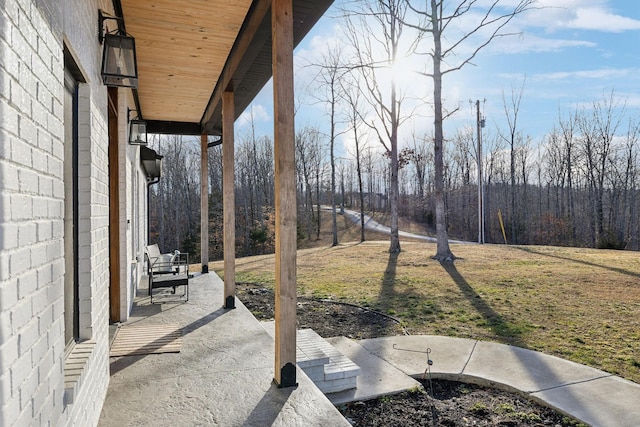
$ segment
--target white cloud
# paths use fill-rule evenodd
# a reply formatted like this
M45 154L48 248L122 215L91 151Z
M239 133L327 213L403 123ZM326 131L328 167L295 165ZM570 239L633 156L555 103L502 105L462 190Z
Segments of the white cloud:
M531 78L535 81L563 80L586 79L610 80L619 79L623 79L629 76L639 75L640 69L634 68L621 69L613 68L603 68L601 69L569 71L563 71L557 72L536 74Z
M541 37L528 33L524 33L520 36L516 36L505 38L497 39L487 47L487 52L501 53L505 54L558 52L568 48L594 48L598 45L592 42L581 40L575 40L548 38Z
M640 20L617 15L606 10L598 8L581 8L575 11L575 17L567 23L569 28L601 31L606 32L614 32L616 33L631 30L640 30Z
M339 24L336 22L322 29L324 30L320 33L312 36L304 46L297 49L295 53L295 58L297 65L305 66L309 64L317 63L319 59L329 54L329 52L337 46L344 44L344 40L342 36L342 30Z
M268 108L261 104L253 103L249 109L245 110L237 120L236 125L240 127L249 126L253 120L255 125L258 123L271 121L272 118L270 114Z
M595 31L617 33L627 31L640 30L640 20L618 14L613 10L608 1L598 0L538 0L538 9L528 12L525 19L521 20L522 25L542 27L550 31L555 31L567 29Z
M529 10L515 17L509 25L508 32L521 35L497 39L488 46L487 50L492 52L507 53L528 53L557 52L565 49L578 47L593 48L598 44L585 39L584 33L578 31L592 31L614 33L640 30L640 20L617 13L606 0L537 0L534 9ZM548 34L562 32L564 37L548 38L539 32L542 28ZM503 5L507 11L508 7L516 7L506 0ZM468 25L474 24L473 19Z
M635 94L631 96L630 96L626 99L626 103L627 107L632 108L640 108L640 94Z

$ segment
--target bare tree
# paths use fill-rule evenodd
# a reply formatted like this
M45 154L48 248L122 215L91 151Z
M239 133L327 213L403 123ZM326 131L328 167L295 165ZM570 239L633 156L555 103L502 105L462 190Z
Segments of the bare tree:
M527 137L523 139L521 146L517 149L515 158L518 171L518 186L522 189L517 208L518 212L518 217L524 231L522 232L520 237L529 240L530 228L525 225L530 224L531 211L530 213L529 204L529 161L531 153L531 138L527 136Z
M576 241L575 207L574 196L574 178L573 173L575 166L574 162L577 124L577 112L573 111L565 120L560 115L559 124L562 136L562 145L564 148L564 156L566 164L566 179L567 193L568 217L570 224L571 241L574 245Z
M630 119L624 145L625 159L624 199L623 206L625 221L625 239L627 243L627 249L638 250L640 245L638 237L638 222L636 210L636 205L638 197L638 182L640 169L638 163L640 155L640 124L634 120Z
M222 162L222 144L217 145L209 148L208 159L209 189L210 189L209 202L209 259L216 259L223 255L223 226L223 210L222 199L223 201L222 180L223 169Z
M489 135L483 139L485 150L488 154L485 159L485 163L483 166L485 182L485 211L489 213L488 224L485 229L485 238L487 242L491 242L494 236L500 235L496 226L492 227L492 224L497 224L495 217L491 215L493 205L499 206L498 200L498 190L493 188L499 184L503 184L505 179L501 175L503 159L502 154L504 151L503 140L497 136Z
M163 251L170 251L176 249L195 254L198 248L194 246L195 238L199 230L199 185L200 179L198 169L193 167L199 157L199 144L194 140L189 140L181 136L171 135L164 135L152 138L154 148L159 154L164 155L162 177L152 190L152 210L156 219L158 233L151 233L152 239L157 242Z
M520 0L505 13L501 12L502 1L498 0L491 0L488 6L482 7L485 3L478 0L462 0L454 3L451 9L445 7L445 0L431 0L427 1L405 0L411 9L418 14L420 21L409 25L431 34L433 45L431 51L427 53L432 61L432 70L420 73L432 79L433 83L435 184L437 251L434 258L442 262L452 262L455 258L449 247L446 220L444 185L443 144L444 140L443 129L443 122L448 115L443 114L442 97L443 76L458 70L471 62L481 50L497 38L504 37L513 34L506 31L506 27L513 18L531 8L536 0ZM453 28L455 22L461 22L470 11L479 12L480 18L474 18L475 24L464 33L455 34ZM475 37L475 46L467 55L458 55L459 47L472 41ZM448 64L448 67L443 69L443 64Z
M377 210L377 205L375 202L375 193L378 191L375 184L376 180L375 176L376 168L376 162L375 155L371 147L369 145L362 154L362 161L366 178L367 197L368 205L368 210L374 212Z
M524 89L525 80L523 79L522 85L517 92L513 86L511 88L511 98L507 101L503 90L502 96L504 112L507 119L508 133L505 134L499 130L499 135L508 143L510 151L510 198L511 216L510 220L511 236L511 242L515 244L518 243L517 229L521 221L516 205L516 153L522 143L522 136L517 127L517 121Z
M312 137L312 131L308 126L297 132L295 144L296 148L296 164L298 179L297 178L300 188L299 195L302 195L302 203L298 202L298 209L301 210L298 214L298 223L302 222L305 228L307 238L311 240L312 228L314 221L313 198L313 194L309 161L306 148L310 146L309 141Z
M356 170L358 185L360 217L361 232L360 241L363 242L366 240L365 231L365 215L364 192L361 158L362 160L362 151L365 147L365 143L363 142L360 127L362 123L361 116L363 110L360 91L357 88L357 83L351 78L344 77L341 81L343 88L341 92L343 97L347 104L347 109L345 113L349 126L353 133L353 138L355 153L349 153L354 156L356 163Z
M592 194L593 229L592 242L598 244L603 237L604 229L604 209L605 181L610 171L612 148L614 137L620 123L624 106L620 106L616 100L613 90L608 97L604 97L601 101L592 103L591 115L584 114L579 122L580 129L582 134L582 146L585 157L588 183Z
M546 137L544 144L544 161L546 165L545 176L546 174L547 198L547 211L553 212L555 218L562 216L562 198L560 193L565 185L567 162L564 149L561 143L562 139L562 135L554 128ZM543 184L541 176L538 180L538 184L541 188ZM553 203L551 196L553 191Z
M351 68L358 70L362 78L363 95L371 106L374 113L374 118L362 117L363 121L375 132L389 159L389 169L390 245L389 252L398 254L401 250L398 229L398 202L399 194L398 175L399 171L398 156L398 128L410 115L403 116L402 106L407 94L399 86L398 78L393 71L398 59L414 54L423 36L423 31L407 31L405 24L408 8L404 0L386 0L361 2L357 4L357 10L347 11L347 36L352 44L356 63ZM380 75L390 73L389 88L381 85L385 80Z
M417 200L414 215L419 221L428 218L426 206L425 195L430 188L430 184L431 172L429 168L433 161L433 152L430 148L430 143L433 139L433 135L425 135L420 138L413 131L410 143L410 153L409 160L413 168L414 178L415 196Z
M471 239L472 229L471 219L473 215L472 205L474 197L471 184L472 171L476 162L472 161L476 146L474 142L474 128L467 127L458 131L453 139L453 148L451 154L453 164L452 179L455 179L452 188L457 190L458 196L456 197L457 205L457 216L461 225L459 235L465 239Z
M245 255L267 253L273 248L274 242L274 177L273 142L268 136L260 136L256 133L253 114L251 114L248 132L239 137L235 157L236 183L235 187L236 199L236 207L237 247Z
M300 220L306 218L307 237L310 239L314 233L318 240L320 233L320 217L319 213L320 205L318 188L320 179L322 175L322 159L323 155L322 144L322 138L320 130L307 126L297 133L296 142L297 165L300 170L299 175L301 178L302 193L304 194L304 202L302 206L304 210L304 215L299 215ZM314 190L316 191L314 202Z
M319 85L316 90L312 92L312 96L322 103L326 104L328 111L330 132L329 136L330 150L329 150L331 170L331 197L332 219L332 230L333 237L332 246L338 245L337 219L336 204L336 172L335 149L336 140L339 135L343 133L338 131L338 121L339 115L337 109L339 99L340 100L342 87L340 86L339 81L346 71L342 61L342 49L340 45L335 45L328 50L322 57L320 62L312 65L320 70L317 75L317 81Z

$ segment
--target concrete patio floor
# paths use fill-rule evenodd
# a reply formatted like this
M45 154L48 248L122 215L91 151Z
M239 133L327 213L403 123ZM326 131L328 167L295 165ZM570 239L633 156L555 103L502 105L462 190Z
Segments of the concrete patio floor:
M222 309L223 282L215 273L196 276L190 282L190 300L186 303L167 303L151 305L147 296L139 297L128 325L177 324L182 331L182 352L111 358L111 379L99 426L350 426L333 405L395 393L420 386L414 379L423 376L429 358L433 359L432 377L474 383L515 392L594 426L608 427L637 426L640 418L640 385L599 370L538 352L496 343L440 336L395 336L355 341L340 336L326 340L361 368L356 388L325 396L301 370L297 368L298 387L279 389L273 384L274 362L274 340L267 331L274 328L267 323L259 323L239 300L235 310Z
M167 303L150 305L148 296L138 298L128 325L175 324L182 328L183 342L181 352L110 358L111 379L99 424L105 427L144 426L349 426L347 422L329 400L298 367L297 372L298 387L280 389L273 383L274 365L274 341L249 311L238 300L236 310L223 310L223 283L215 273L194 276L190 281L190 300L185 303Z

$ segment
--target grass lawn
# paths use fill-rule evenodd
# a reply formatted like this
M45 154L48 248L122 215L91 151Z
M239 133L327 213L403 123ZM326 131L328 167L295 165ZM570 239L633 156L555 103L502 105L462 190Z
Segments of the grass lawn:
M540 351L607 371L640 383L640 254L635 252L537 246L473 245L451 245L452 251L458 258L453 265L445 267L430 258L436 251L435 244L402 241L402 252L396 256L388 253L389 240L302 249L298 251L298 294L346 301L369 307L394 316L403 321L411 334L435 334L500 342ZM274 286L274 255L266 255L236 259L237 282L261 283L265 286ZM210 267L221 275L222 262L214 262ZM341 232L342 241L355 231L348 227Z

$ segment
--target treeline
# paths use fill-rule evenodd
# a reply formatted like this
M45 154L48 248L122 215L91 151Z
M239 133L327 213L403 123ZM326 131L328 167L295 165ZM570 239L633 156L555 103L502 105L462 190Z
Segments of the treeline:
M166 136L152 135L150 145L158 154L163 155L161 177L157 183L149 184L149 244L157 243L162 252L169 252L176 249L193 254L199 253L200 227L200 153L199 144L190 138L178 136Z
M640 229L639 158L640 126L613 104L609 98L562 117L543 141L537 144L517 132L512 138L499 131L485 132L482 157L485 231L485 243L529 244L574 246L638 250ZM159 183L151 186L150 221L151 242L158 242L163 250L179 249L199 256L200 229L199 140L182 137L156 137L152 146L163 156L163 174ZM238 257L274 251L274 160L273 141L266 136L257 137L252 131L237 139L235 156L236 200L236 250ZM445 152L445 176L447 225L451 238L478 241L477 140L473 129L463 129L447 141ZM298 239L317 240L320 232L320 205L331 205L330 163L327 137L316 128L307 127L298 131L296 141L298 188ZM371 144L359 150L359 162L354 158L335 158L336 206L371 212L388 211L389 159ZM400 154L400 184L399 213L423 224L426 232L432 232L435 222L433 158L432 137L423 136L407 142ZM210 259L222 258L222 147L209 148L209 181ZM504 235L499 220L498 211L503 216ZM359 190L359 178L362 182L362 195Z
M490 137L483 157L486 224L486 241L494 243L505 242L498 219L498 210L502 212L507 242L511 244L537 244L639 250L640 223L637 218L640 211L639 177L640 127L633 115L627 115L625 106L615 101L613 94L560 118L540 144L536 145L529 139L515 133L515 144L510 145L510 139L498 130ZM450 175L455 182L447 184L449 189L449 223L452 234L471 241L477 230L477 221L468 221L467 208L477 209L477 195L469 194L478 188L465 178L476 171L468 167L472 151L470 133L456 135L449 153Z

